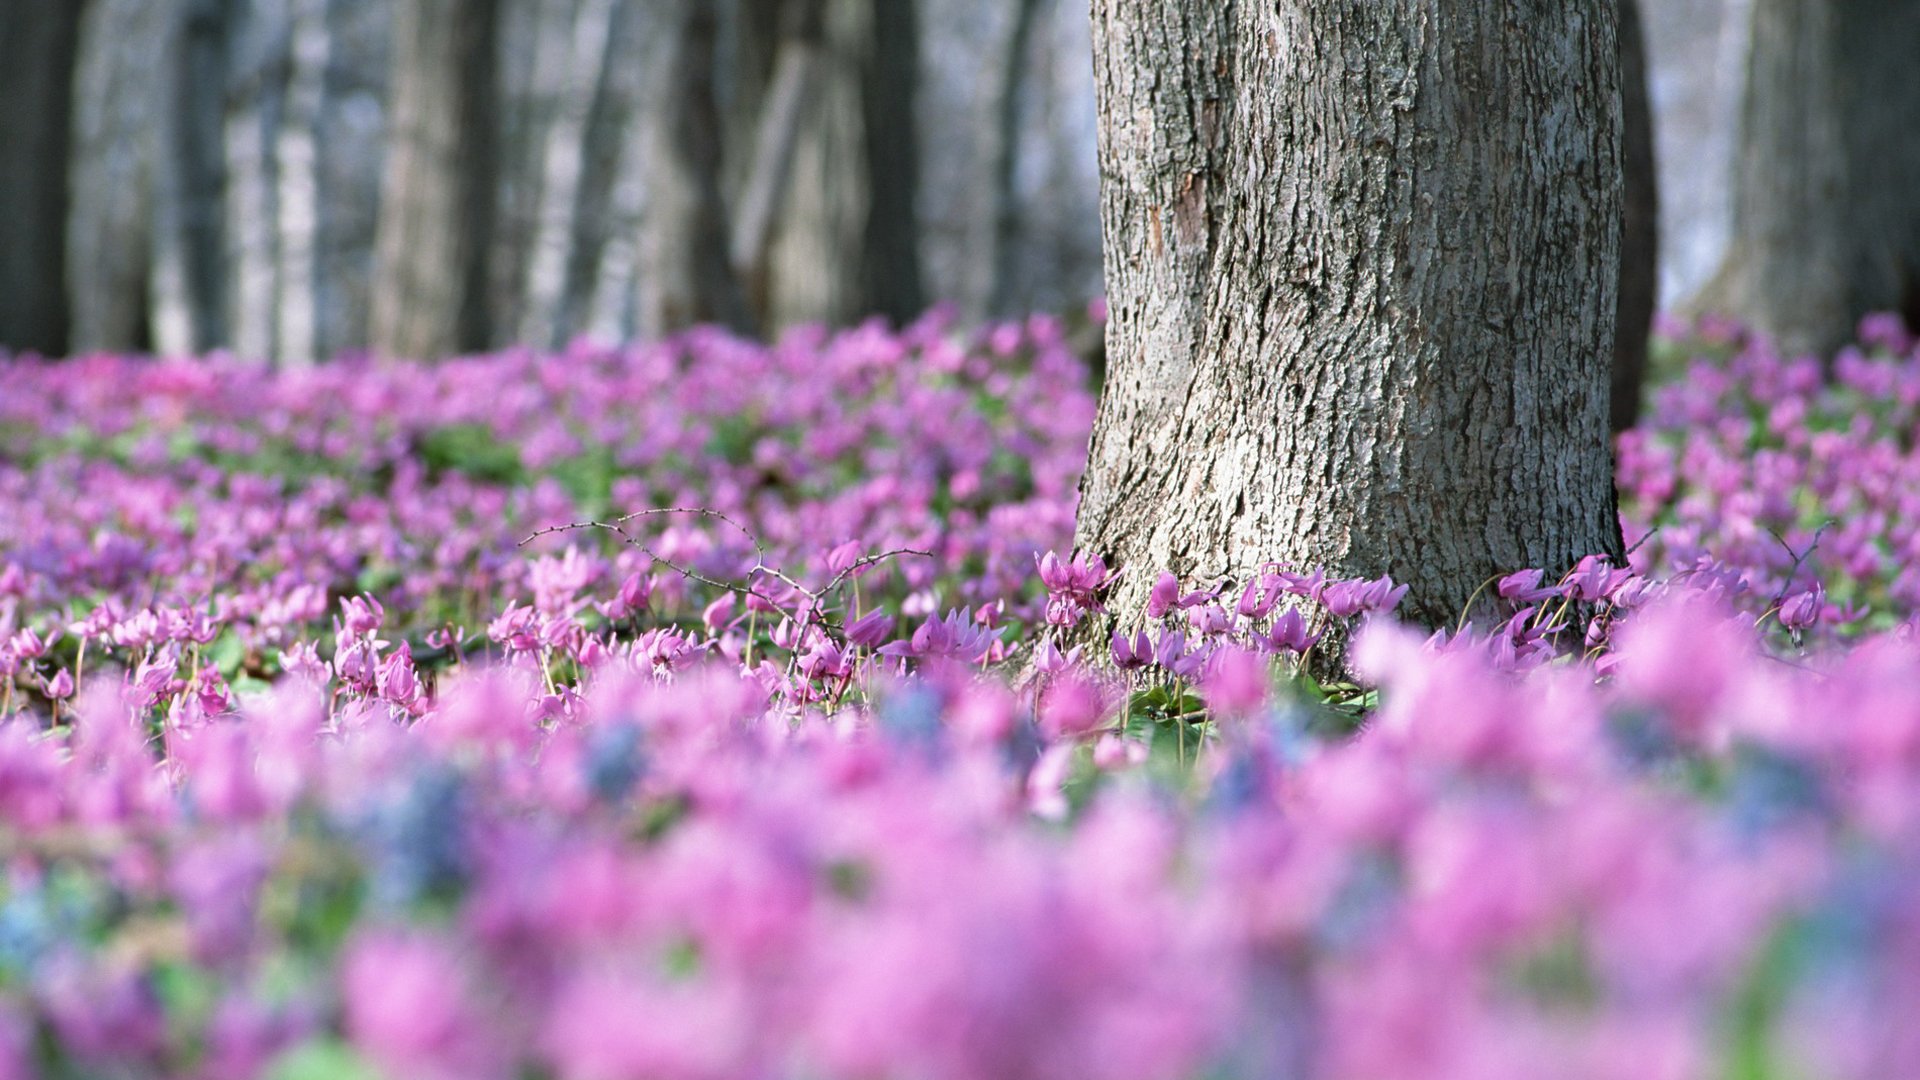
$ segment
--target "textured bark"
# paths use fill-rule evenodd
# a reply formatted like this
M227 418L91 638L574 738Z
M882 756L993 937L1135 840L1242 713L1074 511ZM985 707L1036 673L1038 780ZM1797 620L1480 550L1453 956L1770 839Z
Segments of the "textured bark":
M0 214L0 348L59 355L68 348L69 314L65 291L65 223L67 218L70 132L80 23L85 5L79 0L0 0L0 119Z
M370 334L372 348L384 356L431 359L488 345L487 257L495 194L495 66L499 0L400 0L395 9L390 135L382 186Z
M88 7L82 25L76 84L70 206L67 227L67 292L71 306L73 352L132 351L150 347L149 314L155 175L163 146L156 134L162 126L167 84L164 64L154 64L154 43L169 41L175 0L97 0Z
M1642 26L1637 0L1619 0L1619 46L1622 94L1623 229L1621 242L1618 310L1611 390L1610 427L1614 433L1629 429L1636 423L1641 406L1651 330L1659 286L1659 208L1653 123L1649 99L1648 74Z
M1920 80L1914 77L1914 51L1920 47L1920 3L1898 0L1832 3L1827 0L1754 0L1740 139L1732 171L1733 233L1726 263L1699 306L1735 316L1792 351L1825 354L1852 338L1858 318L1873 311L1898 310L1920 326L1920 181L1920 141L1912 137L1915 117L1920 115Z
M1389 574L1413 587L1401 614L1429 624L1451 623L1490 574L1523 567L1565 568L1585 553L1621 551L1606 433L1621 220L1619 63L1614 0L1417 1L1299 0L1275 6L1220 0L1096 0L1094 7L1109 301L1109 372L1082 492L1077 544L1130 567L1113 601L1123 620L1137 616L1156 570L1241 581L1268 560L1344 574Z

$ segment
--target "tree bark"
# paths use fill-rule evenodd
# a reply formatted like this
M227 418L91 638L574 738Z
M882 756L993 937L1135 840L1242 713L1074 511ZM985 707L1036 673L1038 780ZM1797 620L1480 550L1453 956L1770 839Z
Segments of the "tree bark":
M494 205L496 100L494 75L499 12L498 0L400 0L395 9L389 150L382 183L370 334L372 349L385 356L426 359L483 348L489 343L487 252Z
M1920 5L1909 0L1863 0L1846 4L1821 0L1754 0L1740 138L1732 172L1733 233L1726 262L1698 306L1734 316L1794 353L1826 354L1851 339L1862 314L1895 309L1920 328L1920 164L1920 141L1912 138L1914 118L1920 115L1920 79L1914 78L1913 57L1920 35Z
M79 0L0 0L0 129L0 225L0 348L58 355L68 350L69 309L65 292L65 247L74 78L84 4Z
M1637 0L1619 0L1619 45L1622 93L1623 227L1620 260L1621 267L1611 393L1610 428L1615 433L1634 427L1640 412L1652 324L1658 293L1659 199L1644 36Z
M1526 567L1564 569L1586 553L1621 553L1606 433L1621 229L1620 82L1615 0L1522 0L1495 6L1468 0L1296 0L1276 6L1224 0L1094 0L1109 307L1109 371L1082 490L1077 545L1128 567L1112 601L1120 619L1137 619L1156 571L1243 581L1268 560L1345 575L1390 575L1413 586L1400 614L1429 625L1451 624L1491 574Z

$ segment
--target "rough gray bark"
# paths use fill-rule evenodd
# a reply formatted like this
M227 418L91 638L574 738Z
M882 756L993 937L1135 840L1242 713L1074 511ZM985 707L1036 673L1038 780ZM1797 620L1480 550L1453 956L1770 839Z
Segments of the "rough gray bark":
M69 156L75 66L84 4L79 0L0 0L0 109L0 232L0 348L59 355L68 348L69 314L64 288Z
M495 195L495 66L499 0L402 0L395 7L389 147L383 177L369 338L375 352L392 357L431 359L488 345L487 256Z
M154 175L163 146L155 133L162 127L167 85L164 64L154 64L154 43L169 41L175 0L98 0L87 8L82 24L75 96L70 209L67 224L67 291L72 313L72 347L75 352L140 350L149 347L150 270L154 216Z
M1862 314L1895 309L1920 326L1920 171L1920 141L1913 138L1914 117L1920 116L1920 80L1914 77L1914 54L1920 43L1920 3L1898 0L1831 3L1826 0L1754 0L1741 133L1732 170L1733 233L1726 262L1699 306L1735 316L1792 351L1826 354L1850 339Z
M1623 227L1620 258L1621 267L1611 392L1610 429L1616 433L1633 427L1639 414L1648 359L1649 344L1659 285L1659 197L1657 184L1653 121L1649 100L1648 74L1641 18L1636 0L1619 0L1619 42L1622 94Z
M1298 0L1277 6L1222 0L1094 0L1109 305L1109 373L1083 484L1077 543L1129 568L1112 601L1121 619L1136 618L1156 570L1243 580L1267 560L1349 574L1390 574L1413 587L1401 614L1428 624L1451 623L1491 574L1522 567L1564 568L1588 552L1620 553L1607 425L1621 214L1619 63L1614 0L1408 0Z

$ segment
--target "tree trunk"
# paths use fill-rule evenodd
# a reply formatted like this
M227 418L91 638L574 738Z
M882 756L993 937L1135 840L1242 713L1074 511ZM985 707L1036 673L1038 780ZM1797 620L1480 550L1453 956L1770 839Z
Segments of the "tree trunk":
M641 262L644 268L638 304L640 333L654 337L697 323L716 323L747 333L753 328L752 316L729 258L730 232L723 172L723 135L715 92L720 27L708 0L680 0L670 62L661 65L661 79L649 81L648 99L661 105L647 110L646 158L649 178Z
M84 4L78 0L0 0L0 119L0 214L0 348L57 355L68 351L69 318L64 264L74 77Z
M1612 378L1610 427L1615 433L1634 427L1639 414L1648 359L1649 340L1658 291L1658 244L1659 208L1653 123L1649 100L1648 75L1643 31L1637 0L1619 0L1619 44L1622 92L1623 223L1618 311Z
M570 330L569 311L578 306L571 287L579 284L571 273L586 172L590 121L603 88L618 5L612 0L582 0L570 25L564 49L559 50L565 69L552 122L548 125L542 153L534 239L526 277L519 340L540 347L557 347Z
M169 41L174 0L96 0L85 12L79 47L72 155L71 200L67 225L67 293L71 306L73 352L133 351L151 347L149 319L154 180L162 145L154 133L161 128L166 98L165 66L153 63L154 43Z
M764 323L776 327L809 321L841 324L876 313L903 320L918 314L922 304L916 208L918 146L913 115L918 53L916 0L826 0L824 16L822 71L797 135L791 172L770 252Z
M385 356L428 359L487 346L487 257L494 202L496 101L494 73L499 11L498 0L400 0L395 11L389 148L382 183L370 334L372 349Z
M153 347L163 355L193 355L226 343L225 247L222 204L225 181L222 143L232 10L229 0L183 0L157 47L162 58L159 121L155 134L160 144L154 178L152 303Z
M269 365L278 349L279 251L275 142L283 117L289 17L288 0L247 0L234 16L229 40L231 55L222 141L226 167L225 229L230 348L243 360Z
M1212 0L1094 0L1109 305L1109 372L1083 485L1077 544L1128 567L1112 603L1121 619L1137 618L1157 569L1195 578L1244 580L1268 560L1345 575L1389 574L1413 588L1400 614L1429 625L1451 624L1491 574L1526 567L1564 569L1584 554L1621 551L1606 433L1621 225L1619 64L1615 0L1536 0L1493 6L1470 0L1296 0L1279 6Z
M1888 0L1832 3L1827 0L1755 0L1740 138L1732 171L1733 233L1726 263L1699 306L1734 316L1793 352L1827 354L1852 338L1861 315L1895 309L1920 327L1920 181L1920 141L1912 137L1915 116L1920 116L1920 80L1914 77L1914 53L1920 38L1920 2Z
M1008 33L1002 75L996 104L993 140L993 189L989 252L983 262L988 272L986 311L995 317L1009 317L1019 313L1012 310L1025 300L1017 294L1015 269L1023 215L1017 184L1027 89L1033 67L1031 55L1035 30L1047 0L1013 0L1012 25Z
M275 308L279 363L307 367L330 352L331 343L322 339L324 269L320 247L328 232L319 168L327 93L326 75L332 46L328 17L329 0L292 0L285 114L276 132L275 151L278 224L278 301Z

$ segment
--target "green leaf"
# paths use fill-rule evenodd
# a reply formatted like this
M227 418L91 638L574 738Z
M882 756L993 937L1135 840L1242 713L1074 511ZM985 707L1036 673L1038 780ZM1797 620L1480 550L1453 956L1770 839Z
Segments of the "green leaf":
M385 1075L345 1043L337 1038L323 1037L308 1042L284 1054L271 1065L265 1075L268 1080L386 1080Z

